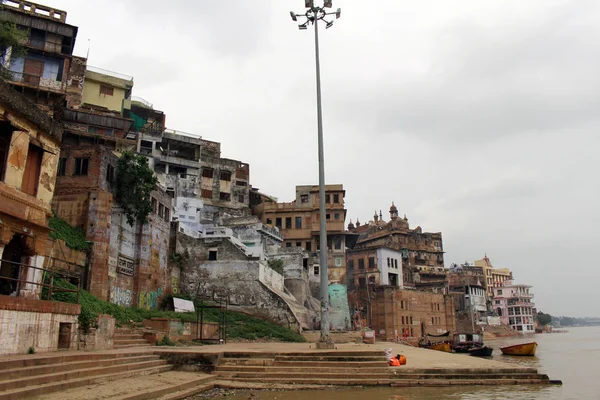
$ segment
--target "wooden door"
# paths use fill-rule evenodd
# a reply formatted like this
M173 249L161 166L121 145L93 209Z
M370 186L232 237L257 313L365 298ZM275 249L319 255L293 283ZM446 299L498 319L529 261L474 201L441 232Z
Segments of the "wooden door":
M43 73L44 64L43 61L26 58L24 63L23 80L26 83L33 85L38 86L40 82L40 78Z
M37 191L40 174L43 151L38 147L33 145L29 145L29 148L22 182L21 191L33 196L37 196Z

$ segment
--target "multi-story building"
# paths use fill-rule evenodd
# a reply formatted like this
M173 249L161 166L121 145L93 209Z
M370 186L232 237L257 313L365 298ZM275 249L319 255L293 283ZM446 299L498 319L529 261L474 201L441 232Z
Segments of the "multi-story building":
M25 56L13 57L11 49L6 49L2 55L2 67L10 72L10 82L26 97L38 105L45 111L58 118L70 91L81 92L80 87L83 83L83 76L79 73L72 73L78 69L73 67L74 62L72 54L77 34L78 28L66 23L67 12L27 1L3 1L0 10L0 21L8 21L14 23L18 28L27 32L27 36L21 44L26 50Z
M508 325L517 331L523 333L534 333L535 307L533 300L534 295L530 290L532 286L519 284L513 284L512 280L506 280L500 285L493 288L494 295L493 302L493 308L498 314L502 324Z
M61 124L54 120L6 83L0 79L0 272L0 294L4 295L37 297L40 293L43 268L46 264L48 236L50 229L48 225L49 219L52 215L51 204L53 198L63 129Z
M403 288L402 263L402 253L393 249L385 248L378 248L376 249L351 249L347 250L346 260L348 281L348 285L351 291L355 288L366 288L367 284L374 286L386 285Z
M320 277L320 270L318 253L320 248L319 187L314 185L296 186L296 197L294 201L287 203L281 203L270 201L265 196L262 202L252 207L253 213L259 217L264 223L278 228L284 237L284 246L301 248L309 253L310 273L314 279ZM328 251L328 275L330 282L346 284L346 268L345 253L347 245L347 233L345 229L345 222L346 210L344 206L344 200L345 192L341 184L326 185L325 190L327 239Z
M483 283L488 293L489 298L493 297L494 293L493 288L501 286L506 280L513 280L512 273L509 269L505 268L494 268L490 260L486 254L483 259L474 261L474 266L482 267L485 275L485 280Z
M447 292L447 275L444 266L442 239L441 233L431 233L423 232L420 226L410 230L408 219L399 217L397 207L392 203L389 223L383 220L381 210L379 214L375 213L372 221L364 225L350 223L348 227L350 232L359 234L358 240L352 251L348 253L350 259L355 258L355 254L360 254L369 249L374 254L375 249L389 249L401 254L401 262L398 269L403 280L402 287L441 292ZM360 286L360 272L355 263L352 269L348 268L349 280L353 281L353 287ZM378 261L376 260L371 264L376 265Z

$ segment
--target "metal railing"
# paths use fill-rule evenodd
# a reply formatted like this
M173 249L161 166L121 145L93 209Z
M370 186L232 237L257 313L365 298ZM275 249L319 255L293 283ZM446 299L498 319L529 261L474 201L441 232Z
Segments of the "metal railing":
M25 295L31 289L37 287L47 290L44 296L44 290L40 290L40 299L52 300L53 293L67 292L76 294L77 303L79 303L79 297L81 288L82 274L71 271L65 271L51 270L26 264L14 262L2 259L1 264L3 268L7 264L10 266L11 276L0 276L0 294L18 297ZM55 285L55 279L63 279L68 281L77 280L77 289L70 289ZM43 272L40 281L30 281L28 277L30 270ZM12 276L18 276L14 279Z

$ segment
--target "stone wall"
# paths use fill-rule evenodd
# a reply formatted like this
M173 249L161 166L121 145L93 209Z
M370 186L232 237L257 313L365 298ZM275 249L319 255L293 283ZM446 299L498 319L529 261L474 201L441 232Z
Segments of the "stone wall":
M77 346L77 335L78 323L77 319L80 312L81 306L77 304L73 304L20 297L0 296L0 354L25 354L31 346L38 352L56 351L59 347L59 334L61 329L68 328L69 335L63 335L61 341L64 349L76 350Z
M145 338L151 343L158 341L160 342L164 336L168 336L172 341L190 341L199 337L198 330L199 324L188 322L183 322L177 319L161 318L152 318L152 319L142 321L145 327L152 330L153 332L145 334ZM202 325L202 339L219 339L219 324L214 322L208 322L204 321Z
M87 333L80 332L79 342L80 346L79 349L89 351L112 349L114 344L114 339L116 322L114 317L104 314L100 314L98 317L98 327L90 328L89 332Z

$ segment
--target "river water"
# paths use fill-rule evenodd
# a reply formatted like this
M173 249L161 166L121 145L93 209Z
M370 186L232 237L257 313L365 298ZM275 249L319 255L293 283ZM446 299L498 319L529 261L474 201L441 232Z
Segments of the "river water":
M563 386L522 386L483 387L475 386L416 388L385 388L347 389L320 391L281 391L277 392L264 391L237 393L231 396L222 394L218 397L234 400L360 400L364 399L373 400L377 399L402 400L442 400L453 399L476 400L505 399L526 400L533 399L556 400L561 399L600 400L600 327L569 328L567 333L538 334L527 337L507 338L485 341L495 349L493 359L537 368L540 373L545 373L552 379L562 380ZM535 340L538 344L536 357L518 357L502 356L498 347ZM467 357L469 355L455 355Z

